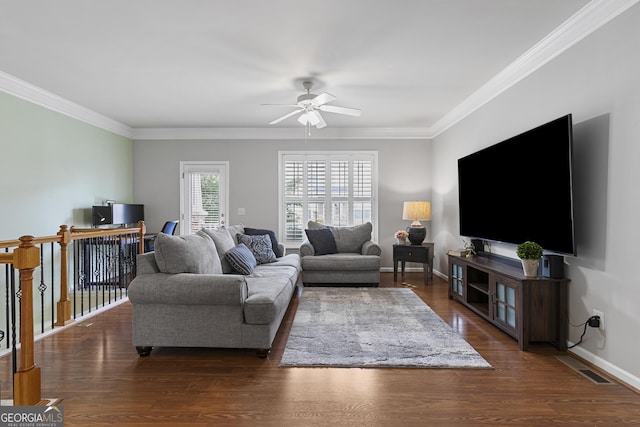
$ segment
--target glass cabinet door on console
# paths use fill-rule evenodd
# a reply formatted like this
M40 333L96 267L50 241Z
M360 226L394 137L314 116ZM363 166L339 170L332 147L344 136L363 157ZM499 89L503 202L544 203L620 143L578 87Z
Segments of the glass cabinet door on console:
M494 293L495 302L494 311L494 321L503 327L517 333L518 319L517 303L518 283L512 281L497 275L494 284L495 288Z
M463 299L464 282L463 271L464 269L462 265L455 263L451 263L451 287L450 291L452 296L459 299Z

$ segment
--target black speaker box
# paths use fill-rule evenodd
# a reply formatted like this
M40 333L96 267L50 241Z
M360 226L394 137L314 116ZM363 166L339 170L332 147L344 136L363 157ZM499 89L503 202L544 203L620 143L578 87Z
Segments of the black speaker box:
M542 264L541 268L543 277L554 278L559 279L564 278L564 257L559 255L544 255L542 258Z

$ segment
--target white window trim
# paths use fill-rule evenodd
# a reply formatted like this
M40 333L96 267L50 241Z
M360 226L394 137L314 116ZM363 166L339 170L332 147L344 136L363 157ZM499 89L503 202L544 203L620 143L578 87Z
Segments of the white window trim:
M372 236L373 241L378 242L379 219L378 204L378 189L379 185L378 174L378 151L361 150L363 151L278 151L278 229L279 237L284 241L285 232L284 227L284 201L285 197L283 192L284 182L284 156L299 156L305 159L313 155L335 157L330 160L337 160L341 156L348 159L354 156L367 156L373 158L372 175L374 185L372 189L372 223L373 227ZM284 242L288 248L295 248L299 247L300 243Z

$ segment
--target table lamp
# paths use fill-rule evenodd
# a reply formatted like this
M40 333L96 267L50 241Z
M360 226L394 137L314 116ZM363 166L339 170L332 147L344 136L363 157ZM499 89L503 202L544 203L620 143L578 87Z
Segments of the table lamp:
M426 229L420 222L420 220L431 220L431 204L427 201L405 201L403 205L403 212L402 219L414 221L407 229L409 241L414 245L420 245L426 237Z

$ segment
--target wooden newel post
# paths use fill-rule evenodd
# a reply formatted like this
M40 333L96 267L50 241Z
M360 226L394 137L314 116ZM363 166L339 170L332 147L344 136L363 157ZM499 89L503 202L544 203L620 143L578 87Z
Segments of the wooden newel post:
M40 368L35 366L34 357L34 336L33 313L33 271L40 263L40 249L33 244L34 236L22 236L20 246L14 250L14 267L19 270L22 296L20 303L21 310L20 321L20 365L18 371L14 375L14 406L31 406L41 401L41 375Z
M141 254L145 252L144 241L144 237L146 233L146 227L145 223L142 220L138 222L138 225L140 229L139 236L139 244L138 253Z
M61 225L60 230L57 234L59 237L59 243L61 251L60 264L60 298L57 304L57 319L55 325L58 326L63 326L71 322L71 302L68 297L68 262L67 258L68 250L68 245L71 241L71 233L68 229L67 225Z

